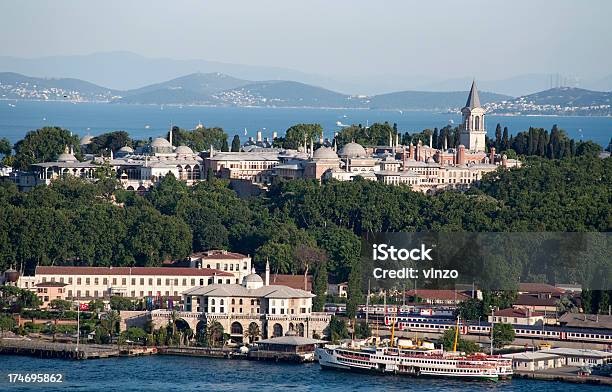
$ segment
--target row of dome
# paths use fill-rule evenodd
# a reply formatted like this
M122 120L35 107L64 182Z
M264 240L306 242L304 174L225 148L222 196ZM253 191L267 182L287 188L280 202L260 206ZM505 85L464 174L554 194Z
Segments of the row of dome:
M354 142L350 142L343 146L338 155L331 147L321 147L314 152L313 157L315 159L337 159L341 157L353 158L358 157L363 157L367 155L364 147L359 144ZM150 148L173 148L170 142L164 138L158 137L150 143ZM181 145L174 150L174 153L184 155L194 154L193 150L187 146ZM60 155L57 161L77 161L72 154L65 153ZM131 154L135 152L130 146L124 146L118 150L118 153L127 154ZM88 145L94 137L88 135L79 140L81 145Z

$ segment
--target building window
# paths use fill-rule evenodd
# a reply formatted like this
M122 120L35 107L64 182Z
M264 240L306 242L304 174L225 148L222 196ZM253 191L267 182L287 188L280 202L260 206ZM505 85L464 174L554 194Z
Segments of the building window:
M136 285L136 279L134 278L131 279L131 284L134 285Z
M113 278L112 280L112 284L115 285L117 284L117 278Z
M162 285L162 280L163 279L159 278L157 280L157 285L160 286Z
M106 285L108 284L108 278L103 278L103 284Z
M122 284L124 287L127 283L127 279L126 278L122 278Z
M86 285L90 285L90 278L87 278L85 279Z
M149 278L148 282L150 283L148 283L151 287L153 284L153 278Z
M140 285L144 285L144 278L140 278Z
M77 285L81 285L81 278L79 278L81 277L77 278Z
M97 278L94 278L94 284L97 285L99 284L99 278L95 277Z

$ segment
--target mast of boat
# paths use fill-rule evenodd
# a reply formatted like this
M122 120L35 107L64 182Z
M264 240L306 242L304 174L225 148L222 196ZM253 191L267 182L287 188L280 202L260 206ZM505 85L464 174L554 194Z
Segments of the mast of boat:
M395 320L396 319L392 318L392 323L391 338L390 347L393 347L394 343L394 338L395 324Z
M369 317L369 306L370 288L370 279L368 279L368 291L366 299L366 316L365 314L366 320L366 326L368 325Z
M458 340L459 330L459 324L460 316L457 316L457 320L456 324L454 340L453 345L453 352L456 352Z

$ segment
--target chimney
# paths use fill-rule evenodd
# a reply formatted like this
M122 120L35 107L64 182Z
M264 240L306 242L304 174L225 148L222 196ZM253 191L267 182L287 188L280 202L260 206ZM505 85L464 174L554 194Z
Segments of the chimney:
M398 146L400 145L400 142L399 133L396 133L395 141L395 145Z
M409 158L415 159L415 147L411 142L409 145Z
M393 133L389 132L389 146L392 147L393 147L393 143L392 134Z
M272 135L272 139L275 140L277 137L277 133L275 130Z
M211 143L210 148L209 155L211 159L214 155L214 148L212 144Z
M172 147L173 144L173 132L172 127L173 129L172 125L171 125L169 133L169 142Z
M458 165L462 165L465 164L465 146L463 145L459 145L457 151L457 163Z
M262 133L261 131L257 131L257 142L261 142L262 140Z
M444 150L445 152L448 148L447 143L448 145L447 140L448 142L446 135L444 135Z
M269 286L270 282L270 270L269 261L267 257L266 261L265 274L265 285L268 286Z
M433 137L431 133L429 136L429 147L432 148L433 148Z
M402 170L405 171L406 171L407 161L406 151L406 147L404 146L403 145L402 154L402 160L403 166Z
M494 158L495 160L495 147L491 147L490 149L489 162L490 164L494 164L495 163Z

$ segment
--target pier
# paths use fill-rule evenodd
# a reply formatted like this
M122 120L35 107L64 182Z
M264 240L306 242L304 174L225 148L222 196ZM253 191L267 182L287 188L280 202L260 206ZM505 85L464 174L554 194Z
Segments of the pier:
M562 367L552 369L533 371L526 371L514 370L513 378L519 378L539 380L550 381L557 381L584 384L605 385L612 386L612 377L609 377L593 375L584 376L578 375L578 368L574 367Z
M100 345L80 344L77 351L77 345L72 343L63 343L24 339L8 339L4 338L0 340L0 354L25 355L43 358L80 359L106 358L120 356L120 351L116 346L104 345Z
M22 339L10 339L4 338L0 340L0 355L19 355L32 356L40 358L52 358L82 360L87 359L98 359L123 356L127 356L131 357L136 356L152 355L157 353L157 348L134 346L123 346L119 348L115 345L79 344L77 350L77 345L73 343L69 343L51 342L42 340Z

